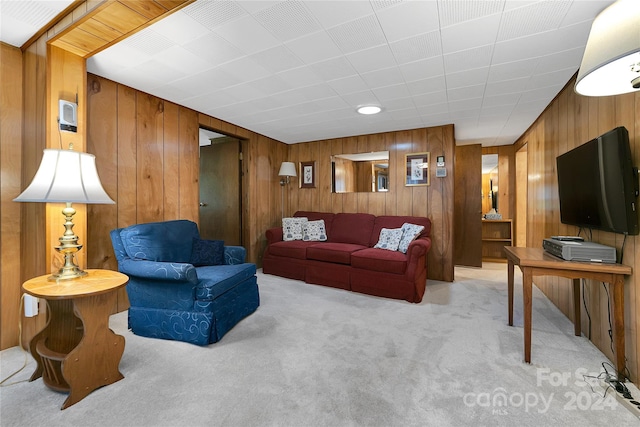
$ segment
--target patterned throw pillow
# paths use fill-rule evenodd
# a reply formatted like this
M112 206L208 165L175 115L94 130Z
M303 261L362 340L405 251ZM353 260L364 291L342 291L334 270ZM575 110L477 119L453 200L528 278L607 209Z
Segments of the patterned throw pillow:
M303 241L327 241L327 235L324 220L320 219L322 220L310 221L303 224Z
M289 218L282 218L283 238L284 241L301 240L303 236L302 232L302 228L303 224L307 222L309 218L303 217L293 217Z
M221 240L206 240L197 238L193 238L193 242L191 260L190 265L191 263L194 267L203 266L222 265L224 262L224 242Z
M373 247L392 251L396 251L402 237L403 232L401 228L396 229L392 229L382 228L379 239L378 243Z
M407 223L404 223L401 229L403 233L397 250L403 253L406 253L411 242L416 239L419 235L424 229L424 226Z

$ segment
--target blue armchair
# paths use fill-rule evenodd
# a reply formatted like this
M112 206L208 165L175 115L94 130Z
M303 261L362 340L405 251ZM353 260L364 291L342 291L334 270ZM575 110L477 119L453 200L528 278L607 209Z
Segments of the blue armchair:
M200 345L206 345L218 341L241 320L255 311L260 304L255 264L245 262L246 250L239 246L224 246L222 241L200 239L197 224L186 219L162 222L139 224L110 231L110 235L118 264L118 270L131 278L126 288L130 304L128 316L129 327L134 334L147 337L178 340Z

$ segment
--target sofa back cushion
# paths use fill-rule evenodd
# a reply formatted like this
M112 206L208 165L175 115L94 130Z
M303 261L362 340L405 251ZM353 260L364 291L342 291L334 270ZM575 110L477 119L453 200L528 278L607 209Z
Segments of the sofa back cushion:
M331 228L331 231L327 231L328 242L355 244L365 246L369 246L370 239L375 219L374 215L363 213L339 213L335 215ZM376 240L371 247L377 242L377 237Z
M130 258L154 261L188 263L190 262L192 251L193 239L199 237L197 224L187 220L175 220L169 221L139 224L121 229L120 234L125 250Z
M430 236L431 222L428 218L424 217L402 216L377 216L375 221L368 245L370 247L374 247L379 239L382 228L392 229L401 228L404 223L408 223L425 226L425 227L418 237Z
M292 216L297 217L304 217L308 218L308 221L324 220L327 236L330 236L332 224L335 214L333 213L329 213L306 211L298 211Z

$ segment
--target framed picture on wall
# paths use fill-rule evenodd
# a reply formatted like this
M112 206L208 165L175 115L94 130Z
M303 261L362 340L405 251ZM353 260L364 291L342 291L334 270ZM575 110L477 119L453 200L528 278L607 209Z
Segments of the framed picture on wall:
M316 170L315 161L311 161L307 162L300 162L300 188L316 188L316 180L315 178L316 174Z
M406 173L406 177L405 186L427 186L430 184L429 177L429 170L430 152L422 152L420 153L410 153L405 155Z

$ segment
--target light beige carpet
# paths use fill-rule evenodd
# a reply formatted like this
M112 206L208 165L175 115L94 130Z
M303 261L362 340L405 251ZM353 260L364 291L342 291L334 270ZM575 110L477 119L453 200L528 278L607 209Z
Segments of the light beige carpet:
M258 311L238 324L221 342L208 347L137 337L126 329L126 312L111 317L112 329L126 338L126 348L119 368L126 378L96 391L63 412L59 409L66 396L46 388L41 379L0 388L0 424L4 426L428 426L500 425L539 426L631 425L639 419L607 394L600 381L583 378L582 373L599 375L606 357L584 337L574 337L572 324L538 290L534 288L533 316L532 365L523 363L521 276L516 274L515 327L507 326L506 264L485 264L483 269L457 268L455 283L429 281L423 303L415 304L358 294L257 273L262 303ZM2 379L19 367L25 358L17 347L0 352ZM29 355L29 367L9 382L28 378L35 367Z

